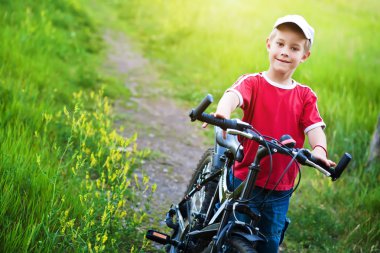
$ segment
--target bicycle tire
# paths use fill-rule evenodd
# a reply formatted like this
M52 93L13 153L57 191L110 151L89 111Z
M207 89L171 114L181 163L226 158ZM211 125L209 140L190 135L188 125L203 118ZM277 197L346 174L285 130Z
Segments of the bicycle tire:
M188 224L191 224L192 212L197 212L205 214L207 211L217 186L217 182L211 181L206 185L198 192L193 195L191 199L184 204L181 208L181 212L184 220L188 220ZM209 148L204 152L202 156L198 162L189 182L187 189L184 195L186 196L197 184L201 180L209 175L213 169L212 165L212 161L214 152L214 148ZM172 239L182 241L191 228L187 228L187 229L184 234L172 234ZM179 252L175 246L168 246L165 250L170 253ZM193 249L192 252L200 252L208 243L207 241L206 244L200 244L198 248ZM191 205L196 202L200 205L194 211L194 206ZM186 217L188 213L190 213L190 217ZM204 196L199 199L200 196Z
M226 252L231 253L257 253L256 249L254 249L252 243L248 241L247 240L237 236L233 236L230 241L229 243L230 249L231 250Z
M209 147L204 153L199 161L188 185L185 195L192 190L197 183L211 174L214 169L212 166L212 161L214 153L214 149ZM202 189L193 196L190 201L191 205L196 203L199 205L196 207L192 206L190 207L193 211L194 209L200 213L205 214L207 211L217 186L217 181L211 181Z
M237 236L232 236L228 243L223 247L222 252L225 253L257 253L257 251L254 247L252 243L245 239L241 237ZM211 243L207 248L202 251L202 253L210 253L211 251Z

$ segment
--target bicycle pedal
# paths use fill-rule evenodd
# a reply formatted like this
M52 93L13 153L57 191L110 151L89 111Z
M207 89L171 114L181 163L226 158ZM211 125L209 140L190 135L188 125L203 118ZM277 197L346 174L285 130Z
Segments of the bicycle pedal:
M171 240L170 236L166 234L153 230L148 230L146 234L146 238L153 241L164 245L169 244L170 244Z

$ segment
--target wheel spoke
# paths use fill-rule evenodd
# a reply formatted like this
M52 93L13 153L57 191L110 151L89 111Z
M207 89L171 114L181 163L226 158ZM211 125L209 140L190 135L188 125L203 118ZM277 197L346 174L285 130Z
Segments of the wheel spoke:
M202 187L202 189L195 193L192 198L191 201L192 202L191 209L191 213L200 213L201 211L202 205L205 199L206 192L204 187ZM209 162L204 165L204 166L201 173L200 173L198 178L196 181L197 184L201 183L201 182L209 176L211 172L211 162Z

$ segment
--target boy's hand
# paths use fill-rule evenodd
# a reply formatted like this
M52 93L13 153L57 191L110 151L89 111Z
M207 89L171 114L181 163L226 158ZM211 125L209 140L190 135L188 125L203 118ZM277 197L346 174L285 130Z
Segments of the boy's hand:
M209 113L212 115L217 118L225 119L226 117L221 114L217 113ZM206 128L208 125L208 123L203 123L202 126L202 128Z
M326 153L325 150L317 146L317 148L316 146L312 152L311 151L312 156L322 162L327 166L332 167L336 166L336 163L330 160L326 157Z
M212 115L217 118L225 119L226 117L224 115L217 113L209 113ZM208 123L203 123L202 126L202 128L206 128L208 125ZM226 131L223 130L223 138L226 139Z

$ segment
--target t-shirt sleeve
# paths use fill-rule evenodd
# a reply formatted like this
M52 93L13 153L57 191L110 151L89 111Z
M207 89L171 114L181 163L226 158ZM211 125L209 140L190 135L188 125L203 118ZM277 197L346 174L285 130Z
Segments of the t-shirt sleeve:
M249 108L251 101L253 90L254 78L252 78L252 75L243 75L225 92L233 92L237 94L239 98L239 107L240 107L244 110L245 108Z
M304 108L303 113L301 119L301 126L304 130L305 135L308 131L309 131L317 127L320 127L325 128L326 126L318 110L317 103L317 97L315 93L311 90L308 90L304 104Z

